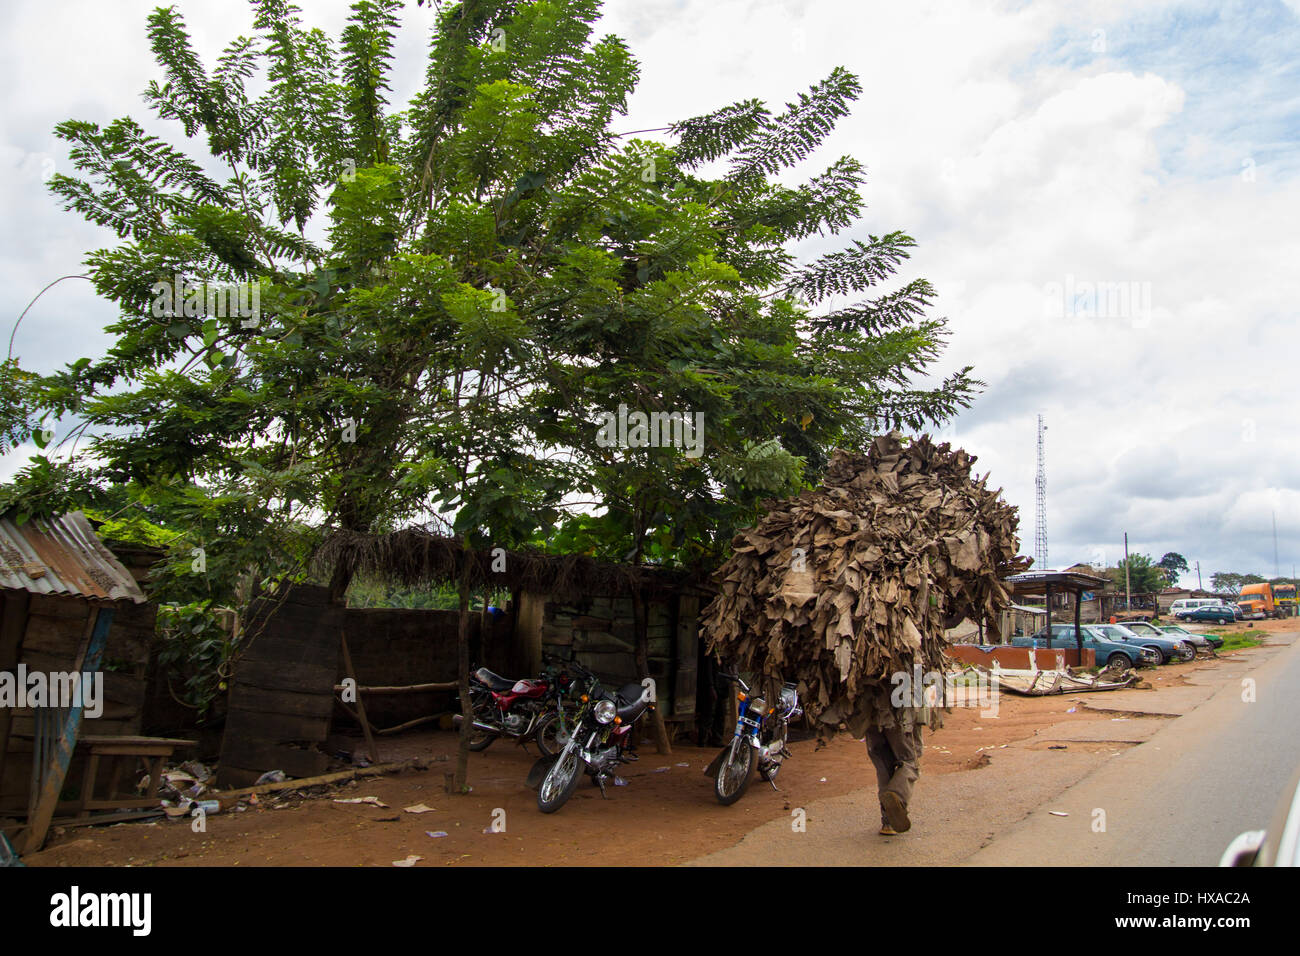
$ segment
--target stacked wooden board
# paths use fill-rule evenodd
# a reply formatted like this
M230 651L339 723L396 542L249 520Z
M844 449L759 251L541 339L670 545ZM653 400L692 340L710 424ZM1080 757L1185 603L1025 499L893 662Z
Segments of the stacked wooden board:
M334 704L334 686L339 674L343 608L329 603L327 588L300 586L289 588L286 595L255 600L232 681L218 772L219 787L247 786L268 770L281 770L291 777L310 777L324 772L330 758L318 748L327 740Z
M742 671L798 682L808 713L823 734L845 728L860 737L905 673L920 678L946 668L944 627L965 618L988 620L995 639L999 611L1011 602L1000 580L1027 567L1029 560L1018 556L1018 512L971 473L975 457L924 436L908 443L896 432L876 439L865 455L837 451L820 486L785 501L768 503L769 510L757 526L740 533L733 541L733 556L715 575L719 593L702 614L708 649ZM924 712L932 727L942 720L938 707Z

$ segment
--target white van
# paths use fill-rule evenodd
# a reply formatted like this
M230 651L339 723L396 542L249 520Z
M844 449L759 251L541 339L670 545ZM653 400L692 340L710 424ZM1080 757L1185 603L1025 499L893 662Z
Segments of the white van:
M1221 605L1225 602L1218 598L1210 599L1206 598L1198 599L1189 599L1178 599L1171 604L1169 613L1175 616L1182 612L1191 611L1204 606Z

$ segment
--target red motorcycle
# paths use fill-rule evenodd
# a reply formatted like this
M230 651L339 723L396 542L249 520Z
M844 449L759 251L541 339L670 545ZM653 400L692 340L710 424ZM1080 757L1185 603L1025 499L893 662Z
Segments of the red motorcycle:
M509 680L481 666L470 674L471 705L474 717L468 749L477 752L485 750L499 737L515 738L521 745L533 740L544 757L557 756L567 742L577 704L570 705L566 699L573 682L565 670L557 669L538 678ZM453 717L458 728L463 721L462 714Z

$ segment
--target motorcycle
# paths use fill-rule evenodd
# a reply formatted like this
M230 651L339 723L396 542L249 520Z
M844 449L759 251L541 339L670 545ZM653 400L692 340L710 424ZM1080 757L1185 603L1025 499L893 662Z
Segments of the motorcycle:
M553 757L563 749L572 728L576 707L568 698L575 684L566 669L555 661L547 674L537 678L513 681L496 674L485 667L478 668L470 674L471 705L474 717L469 746L472 752L485 751L498 737L511 737L522 745L531 739L545 757ZM459 729L464 717L458 713L452 720Z
M620 764L633 762L638 758L626 748L631 740L630 731L635 722L653 707L654 686L630 683L611 694L592 675L587 692L581 695L582 706L577 715L573 731L562 751L546 771L538 786L537 806L544 813L552 813L560 809L572 795L584 773L592 777L600 789L603 797L607 797L606 784Z
M737 675L728 675L728 680L738 685L738 718L733 739L706 768L705 773L715 779L715 796L722 805L730 805L738 801L748 788L755 771L777 791L775 781L784 760L792 755L787 748L789 721L802 713L798 699L797 684L783 683L776 706L771 708L762 696L750 697L750 687Z

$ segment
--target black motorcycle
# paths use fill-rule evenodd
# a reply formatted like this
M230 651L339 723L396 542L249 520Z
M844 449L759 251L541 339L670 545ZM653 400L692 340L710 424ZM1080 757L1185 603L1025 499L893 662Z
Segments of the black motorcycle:
M613 777L620 764L634 761L637 756L628 749L632 725L653 707L654 688L631 682L614 692L607 691L597 680L591 679L587 692L580 696L582 708L578 713L572 735L540 781L537 800L539 808L543 813L552 813L560 809L572 795L584 773L592 777L606 797L606 782Z

